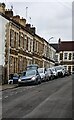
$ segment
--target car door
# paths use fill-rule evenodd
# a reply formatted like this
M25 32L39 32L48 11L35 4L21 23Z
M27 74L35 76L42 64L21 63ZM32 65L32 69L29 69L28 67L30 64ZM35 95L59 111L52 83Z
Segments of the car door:
M36 75L39 82L41 79L40 75L37 69L36 71Z

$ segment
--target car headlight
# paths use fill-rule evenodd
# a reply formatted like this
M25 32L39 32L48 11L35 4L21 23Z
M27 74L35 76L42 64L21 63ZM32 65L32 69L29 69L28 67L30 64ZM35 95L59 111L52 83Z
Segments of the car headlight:
M18 79L18 82L22 81L20 80L22 79Z
M37 77L32 77L32 80L35 80L36 78Z

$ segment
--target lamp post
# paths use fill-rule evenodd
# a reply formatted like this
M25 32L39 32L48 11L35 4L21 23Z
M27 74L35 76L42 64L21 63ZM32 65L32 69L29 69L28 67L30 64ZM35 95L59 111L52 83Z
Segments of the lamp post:
M50 44L49 56L49 60L51 58L51 54L50 56L51 52L51 46ZM49 44L50 40L54 38L55 37L50 37L48 41ZM50 66L50 60L49 62L49 68Z
M28 8L27 6L26 9L26 20L27 20Z
M50 37L48 41L49 42L51 42L49 41L55 37Z

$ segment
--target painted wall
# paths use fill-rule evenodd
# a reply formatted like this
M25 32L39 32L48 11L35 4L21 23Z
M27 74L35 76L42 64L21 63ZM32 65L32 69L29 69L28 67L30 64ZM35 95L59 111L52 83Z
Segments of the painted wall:
M8 22L9 21L0 15L0 65L4 66L5 62L5 35L6 25Z

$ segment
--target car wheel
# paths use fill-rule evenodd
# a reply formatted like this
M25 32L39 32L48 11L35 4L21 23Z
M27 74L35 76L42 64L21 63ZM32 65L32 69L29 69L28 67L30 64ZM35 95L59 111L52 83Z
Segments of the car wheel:
M41 84L41 78L39 81L39 84Z
M38 78L35 82L36 85L38 85Z
M55 79L53 78L55 77L51 76L51 80Z
M18 84L19 88L21 85L19 82Z
M51 79L51 77L49 77L48 80L49 82Z

